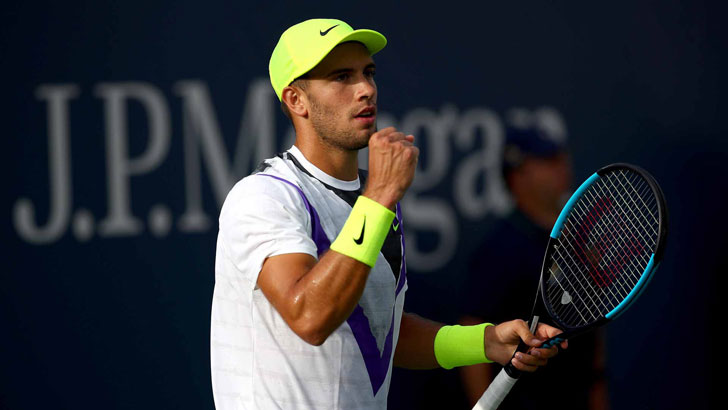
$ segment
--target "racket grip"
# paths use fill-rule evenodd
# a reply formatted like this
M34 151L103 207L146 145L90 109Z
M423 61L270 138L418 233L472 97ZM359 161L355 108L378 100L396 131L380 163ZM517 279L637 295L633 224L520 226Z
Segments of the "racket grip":
M510 360L504 367L503 371L505 371L512 379L517 379L521 376L522 372L514 367ZM527 352L531 348L522 341L520 341L518 345L516 350L511 358L515 357L516 353L521 352Z
M566 339L564 334L559 334L555 336L550 338L543 343L540 347L541 348L550 348L556 345L558 345L565 341Z
M508 394L518 379L510 376L505 369L500 372L489 386L483 395L478 401L473 408L473 410L495 410L501 403Z

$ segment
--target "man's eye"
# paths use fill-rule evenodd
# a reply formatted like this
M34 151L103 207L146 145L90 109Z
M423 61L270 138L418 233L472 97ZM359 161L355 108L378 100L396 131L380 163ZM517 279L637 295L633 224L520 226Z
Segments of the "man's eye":
M349 78L349 74L347 73L344 73L337 75L336 78L337 81L345 81Z
M374 77L376 75L376 71L372 70L367 72L366 71L366 75L369 77Z

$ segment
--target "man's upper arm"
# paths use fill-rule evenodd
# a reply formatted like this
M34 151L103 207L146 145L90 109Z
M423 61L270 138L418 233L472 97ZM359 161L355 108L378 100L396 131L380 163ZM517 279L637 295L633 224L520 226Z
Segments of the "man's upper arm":
M219 240L228 257L241 275L253 285L257 282L259 274L266 259L278 255L297 253L305 254L315 261L316 247L310 236L310 217L299 194L285 183L260 176L251 176L236 184L227 197L220 214L220 233Z
M290 319L286 316L295 316L294 314L288 315L292 298L290 292L295 288L295 284L317 263L317 259L308 254L302 253L288 253L267 258L264 262L257 281L258 287L261 289L268 300L285 319Z

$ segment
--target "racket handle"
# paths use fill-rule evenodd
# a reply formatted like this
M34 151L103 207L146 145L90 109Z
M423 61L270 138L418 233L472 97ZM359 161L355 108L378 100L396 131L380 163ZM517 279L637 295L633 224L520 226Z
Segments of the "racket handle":
M490 384L486 391L473 408L473 410L495 410L501 403L508 394L518 379L510 376L508 374L504 368Z
M517 379L521 376L522 372L514 367L510 360L504 367L503 371L505 371L512 379ZM521 352L526 352L531 348L522 341L520 341L515 352L513 354L512 358L515 358L516 353Z

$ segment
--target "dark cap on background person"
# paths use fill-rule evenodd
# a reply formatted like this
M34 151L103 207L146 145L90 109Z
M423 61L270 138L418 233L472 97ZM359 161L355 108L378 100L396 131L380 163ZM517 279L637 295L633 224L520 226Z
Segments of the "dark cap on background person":
M554 156L567 150L564 140L558 140L542 130L535 127L519 128L510 126L505 128L505 138L502 159L502 164L503 178L507 177L508 173L522 165L525 160L530 157L543 158L549 158Z

